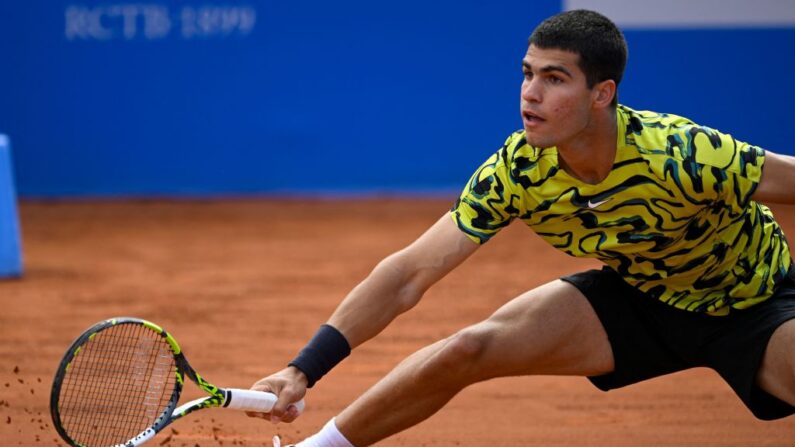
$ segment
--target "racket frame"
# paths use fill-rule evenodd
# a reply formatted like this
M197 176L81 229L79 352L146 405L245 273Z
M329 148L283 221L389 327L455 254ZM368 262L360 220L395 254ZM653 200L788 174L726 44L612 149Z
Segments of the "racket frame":
M159 326L149 321L131 317L118 317L102 321L94 325L85 331L71 344L58 367L54 379L50 399L50 411L55 429L63 439L73 447L134 447L146 442L171 423L199 409L228 406L230 401L230 392L212 385L197 373L188 362L176 340L167 332ZM135 324L144 326L165 339L174 355L176 380L172 394L164 410L155 420L154 424L126 442L112 446L87 446L72 439L62 426L60 413L58 405L62 382L71 365L72 361L77 357L85 344L102 331L114 326L123 324ZM186 376L209 396L190 401L176 408L180 397Z

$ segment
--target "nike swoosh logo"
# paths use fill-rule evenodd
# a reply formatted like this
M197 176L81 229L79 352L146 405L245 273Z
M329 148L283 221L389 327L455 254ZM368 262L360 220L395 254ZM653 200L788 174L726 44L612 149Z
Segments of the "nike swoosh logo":
M593 202L589 200L587 203L588 208L592 209L596 208L612 199L612 197L611 197L601 201L597 202Z

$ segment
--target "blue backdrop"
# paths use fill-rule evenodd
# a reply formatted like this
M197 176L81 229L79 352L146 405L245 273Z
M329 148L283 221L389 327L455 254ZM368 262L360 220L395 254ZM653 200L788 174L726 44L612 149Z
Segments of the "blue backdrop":
M11 137L18 193L28 197L91 196L233 195L255 193L457 192L475 168L521 123L518 114L520 63L530 31L541 19L562 10L560 1L509 0L488 7L482 1L415 1L392 2L307 0L303 2L147 0L142 3L95 1L33 0L0 4L0 132ZM775 151L795 153L789 138L789 107L795 100L791 80L795 28L626 30L631 59L620 93L621 102L637 108L677 113Z

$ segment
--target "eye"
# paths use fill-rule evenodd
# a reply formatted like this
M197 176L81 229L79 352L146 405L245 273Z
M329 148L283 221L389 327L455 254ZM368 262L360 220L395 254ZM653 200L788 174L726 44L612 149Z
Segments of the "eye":
M532 72L527 70L523 70L523 72L525 79L530 79L533 77L533 73Z
M551 84L555 85L563 83L563 79L557 76L549 76L547 79Z

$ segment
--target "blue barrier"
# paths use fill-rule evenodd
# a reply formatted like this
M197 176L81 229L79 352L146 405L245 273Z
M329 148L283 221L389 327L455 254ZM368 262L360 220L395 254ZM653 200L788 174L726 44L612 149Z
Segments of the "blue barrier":
M774 60L776 73L795 73L792 49L795 33L788 2L727 0L721 3L744 6L734 14L736 26L701 23L718 15L693 16L689 5L684 15L700 23L676 29L677 21L648 13L652 3L599 0L504 0L495 5L473 0L405 0L401 2L343 1L270 2L250 0L28 0L0 2L0 49L6 69L0 69L1 86L0 129L13 136L17 194L21 197L178 196L289 194L437 193L454 198L475 169L522 123L518 111L522 59L532 27L566 5L585 4L610 8L619 3L621 17L633 12L646 22L626 28L630 61L619 91L620 101L630 107L677 114L774 152L795 154L788 131L795 90L771 81L769 70L734 67L767 67ZM766 11L767 21L743 25L744 16L775 3L778 9ZM658 8L673 15L668 1Z
M22 264L20 235L16 203L16 197L11 160L9 138L5 135L0 133L0 277L19 277L22 273Z

